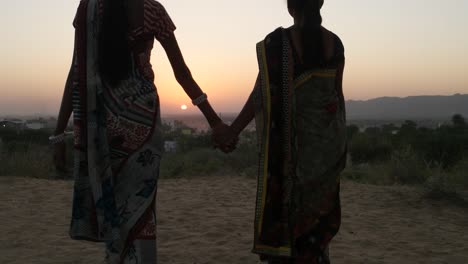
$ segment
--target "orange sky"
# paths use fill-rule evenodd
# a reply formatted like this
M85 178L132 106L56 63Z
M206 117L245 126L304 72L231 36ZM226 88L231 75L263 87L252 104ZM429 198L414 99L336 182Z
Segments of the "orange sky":
M431 0L379 0L326 0L323 11L324 25L341 37L346 47L347 60L344 88L348 99L367 99L382 96L396 96L468 93L468 36L465 32L468 24L468 0L453 0L446 2ZM286 10L285 0L244 0L230 1L208 0L161 0L177 26L176 35L187 62L196 80L209 96L210 100L218 112L238 112L251 90L257 73L255 43L278 26L289 26L292 22ZM56 114L71 58L73 39L73 29L71 25L78 1L48 0L24 0L4 2L0 11L0 35L2 39L0 53L0 115L11 114ZM180 105L185 104L189 106L188 112L196 113L189 100L175 80L165 54L156 42L152 61L156 75L156 82L162 102L162 114L181 113Z

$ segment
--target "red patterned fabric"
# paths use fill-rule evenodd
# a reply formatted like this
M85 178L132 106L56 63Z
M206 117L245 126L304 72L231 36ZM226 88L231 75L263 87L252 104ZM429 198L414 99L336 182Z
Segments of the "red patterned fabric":
M129 32L128 38L132 48L134 60L139 70L147 80L154 81L154 74L150 60L155 38L160 42L172 35L176 28L176 27L163 5L154 0L143 0L143 23ZM73 22L73 26L77 28L79 21L78 17L80 9L77 13ZM85 12L86 0L82 0L80 4L83 10L80 12ZM103 10L103 1L99 0L99 8L101 14ZM78 64L75 68L78 70Z
M165 9L159 2L152 0L145 0L144 5L144 32L149 32L159 41L163 40L172 34L172 33L176 28L173 22L169 16Z
M154 81L154 75L151 63L150 64L151 53L154 43L154 38L161 42L172 34L176 27L164 7L159 2L152 0L144 0L143 19L143 24L135 28L129 33L129 40L132 46L134 54L134 59L138 68L147 80Z
M161 125L158 94L153 81L154 77L150 62L150 56L155 38L161 41L170 36L175 27L162 5L153 0L134 0L128 2L136 5L128 9L132 11L129 23L134 30L129 31L128 38L134 63L128 78L114 85L101 82L97 70L97 44L100 37L94 33L99 31L99 23L92 23L99 20L103 10L103 0L81 0L74 22L75 33L73 109L74 114L76 143L74 176L75 182L74 188L72 218L69 235L74 239L105 242L106 248L106 263L156 263L156 237L156 217L154 207L154 201L159 173L160 160L163 148L160 134L157 128Z
M158 41L161 41L168 37L176 28L172 20L163 6L158 2L154 0L144 0L144 15L143 13L144 21L144 25L136 29L133 29L130 35L134 37L135 35L139 35L143 33L147 35L151 35L155 37ZM73 22L73 25L76 29L78 23L77 19L78 15L78 11ZM101 0L99 2L99 10L102 14L103 6L103 1ZM87 2L84 0L82 0L82 2Z

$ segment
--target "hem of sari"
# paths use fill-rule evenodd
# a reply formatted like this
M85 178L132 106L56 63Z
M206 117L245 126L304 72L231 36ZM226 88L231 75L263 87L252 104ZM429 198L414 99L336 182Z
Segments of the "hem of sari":
M84 235L70 235L70 237L72 240L81 241L86 241L96 243L105 243L106 241L101 239L97 239Z
M152 213L152 210L151 212L152 206L155 211L156 195L156 189L155 189L152 196L153 198L150 203L139 217L128 231L126 230L125 229L126 234L125 243L124 241L124 246L120 253L120 258L123 259L123 258L127 253L129 249L129 246L133 239L137 239L135 234L139 233L144 227L145 221L147 221L147 217L148 213Z
M257 245L250 251L253 253L262 256L281 257L292 257L291 247L275 247L264 245Z

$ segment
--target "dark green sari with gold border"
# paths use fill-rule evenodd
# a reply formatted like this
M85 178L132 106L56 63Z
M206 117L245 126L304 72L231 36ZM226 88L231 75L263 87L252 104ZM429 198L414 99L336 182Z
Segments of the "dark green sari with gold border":
M306 70L299 74L295 73L295 68L291 45L285 30L281 28L270 34L264 41L257 44L257 51L260 75L253 95L256 109L256 125L258 137L259 157L258 183L255 218L254 253L260 254L263 259L282 258L299 260L304 260L308 263L327 263L319 261L326 255L329 243L339 230L341 215L339 195L340 181L339 174L344 169L346 161L346 132L345 109L340 100L336 85L337 69L332 66L323 68Z

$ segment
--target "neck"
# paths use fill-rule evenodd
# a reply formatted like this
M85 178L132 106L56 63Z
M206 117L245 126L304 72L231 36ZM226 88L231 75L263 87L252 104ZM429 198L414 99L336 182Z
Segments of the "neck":
M300 17L294 17L294 26L297 27L302 27L304 23L303 19Z

